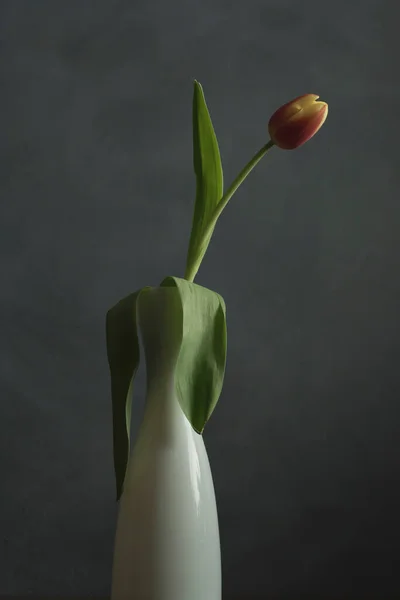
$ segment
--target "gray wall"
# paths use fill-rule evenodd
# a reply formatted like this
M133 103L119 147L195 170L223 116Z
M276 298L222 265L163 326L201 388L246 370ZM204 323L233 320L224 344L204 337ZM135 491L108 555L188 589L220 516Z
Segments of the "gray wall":
M400 341L399 151L398 6L397 0L324 0L166 1L160 0L3 0L0 6L1 54L0 355L0 533L0 595L89 597L109 595L116 510L112 457L110 390L104 331L106 309L125 295L145 285L156 285L167 275L183 276L194 198L191 146L192 78L202 81L220 144L227 184L267 138L267 119L279 105L300 94L314 91L330 104L329 118L318 136L296 152L273 149L237 193L221 217L196 282L221 293L227 302L229 343L226 378L220 402L205 432L218 500L223 556L224 600L279 599L400 598L398 417ZM141 371L135 393L134 432L142 414L145 378Z

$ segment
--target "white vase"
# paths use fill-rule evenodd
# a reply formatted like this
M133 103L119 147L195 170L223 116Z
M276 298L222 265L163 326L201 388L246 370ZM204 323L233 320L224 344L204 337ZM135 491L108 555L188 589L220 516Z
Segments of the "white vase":
M128 464L124 488L120 501L115 540L112 581L112 600L221 600L221 561L217 509L211 472L203 437L194 431L179 404L174 389L174 369L179 349L170 316L172 303L178 302L178 291L171 287L154 288L145 295L147 301L138 300L138 323L145 355L147 379L146 402L144 416Z

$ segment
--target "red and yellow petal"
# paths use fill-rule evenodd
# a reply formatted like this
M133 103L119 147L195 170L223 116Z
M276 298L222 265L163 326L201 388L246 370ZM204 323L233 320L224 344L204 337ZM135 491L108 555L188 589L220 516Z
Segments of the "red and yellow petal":
M308 141L321 128L327 117L328 111L328 106L326 102L318 101L319 96L314 94L306 94L296 98L279 108L271 117L268 126L269 135L274 144L283 149L293 149L298 147Z

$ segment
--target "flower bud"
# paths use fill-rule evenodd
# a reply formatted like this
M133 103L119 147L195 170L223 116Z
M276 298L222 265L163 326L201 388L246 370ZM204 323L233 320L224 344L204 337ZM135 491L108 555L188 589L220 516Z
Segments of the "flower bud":
M327 117L328 111L328 107L327 103L317 100L320 96L313 94L307 94L298 97L282 106L272 115L269 121L268 128L269 134L273 143L277 146L283 149L294 149L300 146L310 139L322 126Z

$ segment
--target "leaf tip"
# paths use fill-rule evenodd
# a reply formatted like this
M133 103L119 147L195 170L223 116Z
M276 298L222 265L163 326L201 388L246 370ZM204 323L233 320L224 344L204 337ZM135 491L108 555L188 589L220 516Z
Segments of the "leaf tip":
M203 93L203 89L201 83L197 80L195 79L193 80L195 92L198 92Z
M118 502L121 498L124 490L125 476L124 474L124 477L122 481L120 480L117 481L116 488L116 502Z

